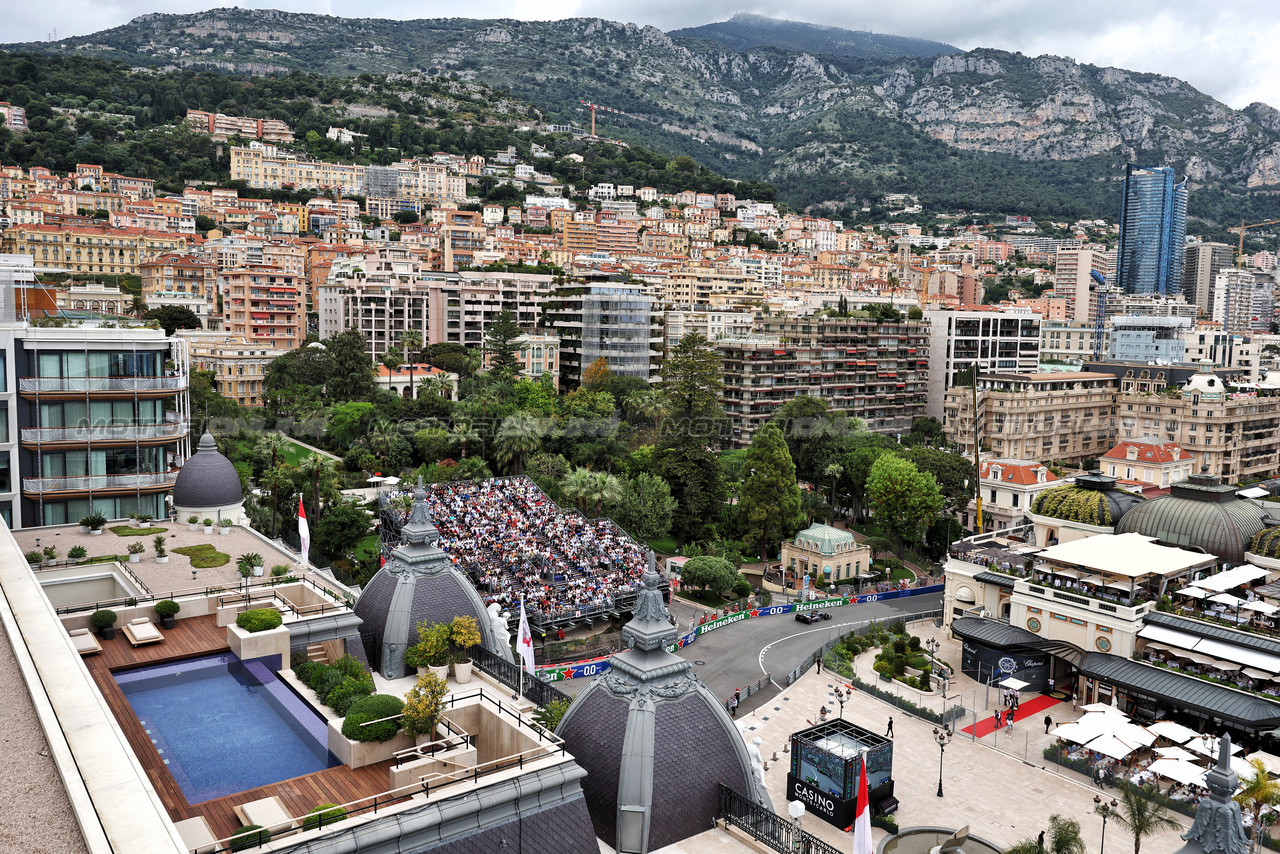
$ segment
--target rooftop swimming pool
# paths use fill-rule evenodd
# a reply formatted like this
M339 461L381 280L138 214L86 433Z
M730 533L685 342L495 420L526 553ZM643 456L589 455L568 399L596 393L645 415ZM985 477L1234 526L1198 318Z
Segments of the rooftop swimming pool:
M327 749L326 721L259 661L242 662L233 655L226 653L117 672L114 676L142 726L189 803L194 804L300 776L341 764Z

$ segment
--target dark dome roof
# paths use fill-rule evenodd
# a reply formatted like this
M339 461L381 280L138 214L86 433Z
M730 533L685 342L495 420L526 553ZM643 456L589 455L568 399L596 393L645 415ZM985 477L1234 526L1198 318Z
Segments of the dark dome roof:
M746 745L724 706L692 672L689 662L665 650L678 637L661 594L651 552L649 567L631 619L622 632L630 648L612 657L611 666L574 700L556 730L574 760L587 771L586 801L598 838L619 849L618 810L643 809L650 852L703 832L719 815L718 784L722 783L764 805L770 802L753 771Z
M1234 564L1245 563L1244 554L1254 536L1267 527L1267 512L1263 507L1238 497L1234 486L1221 484L1217 479L1201 474L1173 486L1169 495L1148 501L1126 514L1116 529L1116 534L1134 532L1156 538L1160 543L1200 550Z
M236 504L243 500L240 478L233 464L224 456L218 452L214 438L206 431L202 436L196 453L187 460L178 473L174 487L174 505L183 508L217 507Z
M1114 527L1131 509L1145 502L1143 496L1117 488L1115 478L1095 473L1074 477L1074 482L1046 489L1038 495L1032 503L1031 512L1039 515L1103 527Z
M457 616L470 616L476 619L483 647L511 661L512 655L505 638L498 638L483 602L476 590L436 544L440 534L431 521L426 502L426 494L419 481L410 515L401 530L403 542L364 588L353 610L363 621L360 632L368 662L386 678L395 679L408 674L403 653L418 641L417 625L421 622L431 625L450 622Z

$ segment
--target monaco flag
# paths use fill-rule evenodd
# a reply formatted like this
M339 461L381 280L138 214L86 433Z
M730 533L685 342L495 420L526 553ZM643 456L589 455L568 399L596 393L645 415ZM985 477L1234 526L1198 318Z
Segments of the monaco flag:
M521 599L521 605L517 644L517 653L523 662L524 668L528 673L536 675L533 644L530 630L527 620L523 599Z
M854 827L854 835L853 854L872 854L874 847L871 834L870 813L866 769L866 754L864 751L860 768L860 775L857 798L857 806L858 810Z
M309 526L302 500L300 496L298 510L298 526L302 553L304 562L307 562L309 558L310 538Z

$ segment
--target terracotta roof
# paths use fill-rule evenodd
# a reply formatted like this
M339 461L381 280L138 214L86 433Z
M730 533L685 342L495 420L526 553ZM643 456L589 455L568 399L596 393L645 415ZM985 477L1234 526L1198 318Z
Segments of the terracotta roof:
M1122 440L1102 456L1106 459L1159 465L1190 460L1192 455L1175 442L1163 442L1147 437L1133 440ZM1129 448L1134 448L1137 454L1135 459L1129 460Z
M1011 460L989 460L981 462L980 473L980 478L984 480L994 479L993 468L998 468L1000 472L999 480L1003 483L1019 485L1034 485L1040 483L1055 483L1060 479L1041 464L1033 461ZM1039 480L1038 471L1044 469L1044 481Z

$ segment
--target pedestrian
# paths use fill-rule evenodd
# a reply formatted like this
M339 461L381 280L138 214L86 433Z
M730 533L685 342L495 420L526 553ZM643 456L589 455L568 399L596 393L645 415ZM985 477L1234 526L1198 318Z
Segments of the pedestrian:
M1014 710L1010 709L1006 715L1006 731L1009 736L1011 736L1014 719Z
M1094 783L1100 789L1104 789L1103 781L1104 779L1104 771L1100 765L1095 768Z
M999 709L993 712L995 729L997 732L1002 725L1002 714Z
M736 696L729 701L731 716L732 717L736 718L736 710L738 706L738 700Z
M1037 839L1037 845L1039 850L1043 852L1045 850L1044 845L1044 840L1045 834L1043 830L1039 832Z
M1045 733L1048 734L1053 722L1051 715L1046 715L1044 719L1045 727Z
M824 705L820 708L819 717L820 722L825 722L828 714L828 708Z
M817 671L820 675L822 671L823 664L821 656L817 656L816 663Z
M1050 677L1047 681L1048 691L1049 694L1052 694L1054 690L1054 680Z
M893 737L893 720L891 716L888 720L887 729L884 737Z

